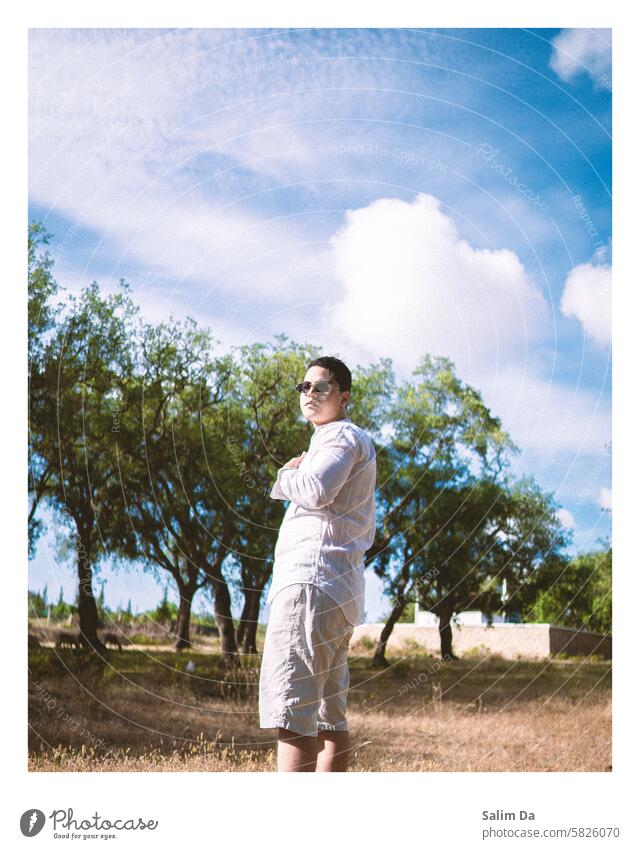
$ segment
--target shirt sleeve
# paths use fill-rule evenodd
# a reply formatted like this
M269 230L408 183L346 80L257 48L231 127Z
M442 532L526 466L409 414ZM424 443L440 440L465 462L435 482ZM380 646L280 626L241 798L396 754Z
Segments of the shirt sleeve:
M305 469L280 469L271 492L271 498L289 500L306 509L319 509L331 503L336 497L348 478L358 457L358 444L354 439L348 437L344 431L328 436L324 441L317 445L309 455Z
M288 496L281 490L280 483L281 473L287 470L280 469L278 472L277 478L271 490L270 495L272 499L286 500L290 500Z

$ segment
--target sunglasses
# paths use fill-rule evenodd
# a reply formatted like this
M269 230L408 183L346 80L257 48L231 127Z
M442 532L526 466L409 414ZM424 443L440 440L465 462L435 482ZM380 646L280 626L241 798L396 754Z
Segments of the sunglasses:
M300 393L308 394L312 391L317 392L323 395L328 394L331 390L333 384L329 381L323 380L315 383L315 384L309 381L305 381L296 385L295 388Z

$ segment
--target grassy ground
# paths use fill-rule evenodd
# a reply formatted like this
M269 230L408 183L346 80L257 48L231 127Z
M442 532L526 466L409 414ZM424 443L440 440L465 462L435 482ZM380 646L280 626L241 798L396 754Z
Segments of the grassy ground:
M385 670L370 669L371 645L362 642L351 647L349 715L352 747L351 771L606 771L611 769L611 661L579 658L548 661L510 661L484 655L446 663L420 652L388 655L391 666ZM46 647L29 653L30 687L29 770L38 771L262 771L275 769L275 731L259 729L257 691L260 657L242 657L242 669L225 673L213 639L195 651L177 653L168 647L135 647L110 652L106 663L90 653ZM185 671L190 659L196 666L194 673Z

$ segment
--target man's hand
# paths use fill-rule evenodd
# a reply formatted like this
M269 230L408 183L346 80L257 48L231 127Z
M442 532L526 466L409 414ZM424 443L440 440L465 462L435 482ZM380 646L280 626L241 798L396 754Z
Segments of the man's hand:
M289 460L282 468L285 469L293 469L298 468L301 463L306 455L306 451L300 455Z

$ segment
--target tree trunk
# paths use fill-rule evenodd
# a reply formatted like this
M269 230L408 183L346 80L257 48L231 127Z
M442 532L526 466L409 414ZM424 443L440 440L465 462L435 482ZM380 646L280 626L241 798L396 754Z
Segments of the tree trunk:
M245 600L237 634L237 640L244 654L257 654L256 636L262 589L245 587L244 592Z
M90 543L80 539L77 546L77 571L79 584L78 591L78 613L80 638L82 646L91 647L102 654L106 648L99 639L97 634L98 624L98 611L92 588L92 570L90 562Z
M220 571L219 566L213 568L209 567L206 572L214 592L214 615L220 633L221 647L224 665L239 666L239 658L231 607L231 598L228 586Z
M259 604L258 602L255 616L256 618L249 621L247 628L247 630L243 644L243 651L247 654L258 654L257 645L257 627L258 623L257 618L259 610Z
M193 582L178 584L179 592L179 607L176 627L177 641L175 646L176 650L192 648L192 644L190 640L190 621L193 598L197 589L197 585Z
M385 656L386 646L395 624L401 616L407 604L406 599L401 595L395 602L390 615L381 632L378 644L376 648L372 663L372 667L387 667L389 664Z
M441 651L441 659L452 660L459 659L453 654L452 641L452 636L451 619L453 612L452 610L446 610L439 613L439 624Z

